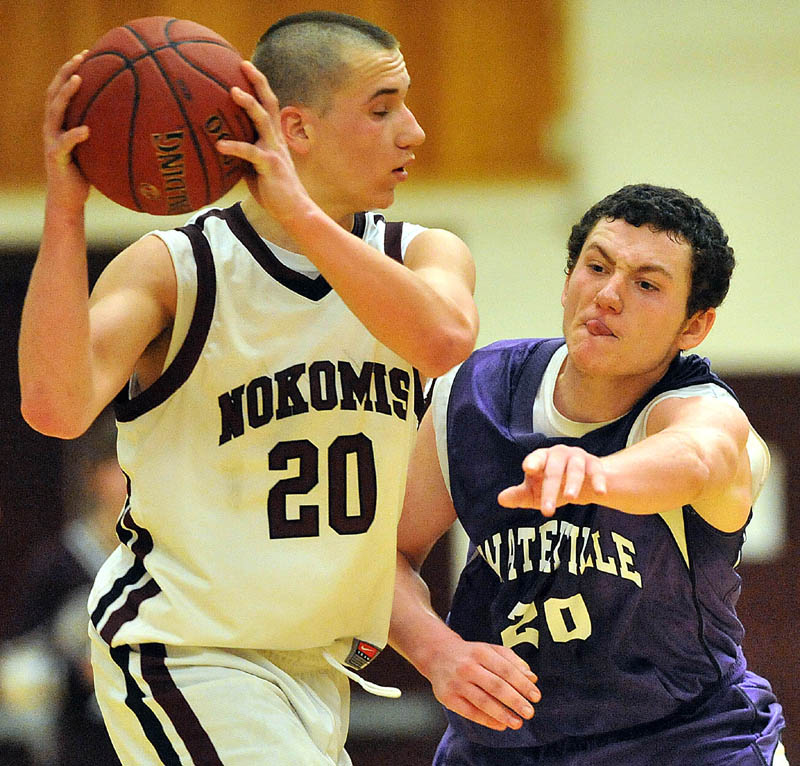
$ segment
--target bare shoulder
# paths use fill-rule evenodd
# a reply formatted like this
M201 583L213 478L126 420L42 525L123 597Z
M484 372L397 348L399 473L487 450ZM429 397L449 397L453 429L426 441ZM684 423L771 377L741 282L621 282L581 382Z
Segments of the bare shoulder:
M405 263L412 268L418 264L433 265L437 263L459 263L463 265L471 265L473 261L471 253L465 242L456 235L444 229L432 228L419 233L409 244L406 253Z
M670 396L659 401L653 408L648 418L647 433L650 435L671 426L681 425L690 427L695 424L698 428L715 427L729 431L744 443L746 441L750 426L749 419L733 398L706 396L687 397Z
M473 258L467 245L453 233L442 229L428 229L417 235L409 244L405 254L405 265L436 289L449 295L469 312L474 331L472 341L473 345L477 334L477 311L474 306L473 296L476 284L476 272Z
M742 529L747 522L752 504L759 489L753 483L754 468L759 466L752 461L759 455L750 453L748 441L752 431L748 418L733 399L708 396L694 396L687 398L672 397L659 402L654 408L648 423L648 435L658 432L677 434L681 444L698 456L705 469L702 487L691 503L697 513L716 529L726 533L732 533Z
M150 234L128 246L112 259L103 271L92 292L91 303L95 304L115 294L138 295L140 300L152 301L152 305L158 307L165 317L174 317L177 297L177 282L174 266L168 249L164 241L156 235Z

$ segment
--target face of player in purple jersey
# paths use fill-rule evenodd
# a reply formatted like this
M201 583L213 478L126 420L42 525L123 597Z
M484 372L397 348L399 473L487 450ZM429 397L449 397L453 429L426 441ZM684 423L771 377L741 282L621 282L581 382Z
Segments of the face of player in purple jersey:
M563 330L569 350L569 363L574 371L587 378L613 380L617 386L632 382L635 388L648 387L660 378L677 352L694 347L704 338L713 322L713 309L687 319L686 307L691 285L691 250L689 244L664 232L656 232L646 225L636 227L621 219L613 220L601 219L587 237L575 267L567 279L561 296L564 309Z

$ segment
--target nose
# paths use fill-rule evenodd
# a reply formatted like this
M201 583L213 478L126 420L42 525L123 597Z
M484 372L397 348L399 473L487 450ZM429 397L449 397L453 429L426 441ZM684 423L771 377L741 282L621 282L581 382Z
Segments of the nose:
M620 285L618 281L612 277L606 281L596 294L595 301L601 308L617 313L622 310L622 301Z
M406 148L419 146L425 141L426 135L424 131L417 121L415 116L408 107L404 107L404 112L402 126L397 138L397 144L402 148Z

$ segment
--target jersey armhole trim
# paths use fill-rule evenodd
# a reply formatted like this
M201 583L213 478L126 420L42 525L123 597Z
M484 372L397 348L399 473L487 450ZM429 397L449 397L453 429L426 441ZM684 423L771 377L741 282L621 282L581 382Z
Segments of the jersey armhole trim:
M116 419L120 422L128 422L161 404L187 380L202 352L211 324L216 298L216 274L210 246L201 229L202 219L198 223L190 224L179 229L190 241L197 269L197 293L194 311L185 340L172 361L157 380L134 398L128 398L127 387L118 395L114 403Z

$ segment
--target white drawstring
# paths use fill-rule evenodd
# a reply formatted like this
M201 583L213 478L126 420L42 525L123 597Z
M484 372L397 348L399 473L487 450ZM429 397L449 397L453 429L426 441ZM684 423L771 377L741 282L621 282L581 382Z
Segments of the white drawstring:
M390 687L382 686L367 680L361 677L356 673L345 666L333 657L327 650L323 650L322 654L326 661L333 667L357 683L366 691L374 695L389 698L399 698L401 695L401 690L395 687Z

